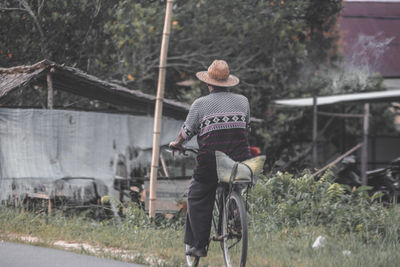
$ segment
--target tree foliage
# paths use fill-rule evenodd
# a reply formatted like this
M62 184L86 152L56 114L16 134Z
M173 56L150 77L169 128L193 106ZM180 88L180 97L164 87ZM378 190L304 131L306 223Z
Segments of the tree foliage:
M105 21L113 19L108 10L115 5L118 1L83 0L79 1L13 0L0 1L0 33L2 37L0 41L0 65L4 67L36 63L45 58L52 60L60 64L64 63L71 66L75 66L91 73L95 73L101 76L107 72L109 50L104 41L110 38L103 30Z
M254 101L254 113L260 116L265 112L265 108L272 98L301 94L293 87L299 76L299 70L307 63L312 62L317 69L331 58L330 51L334 44L331 37L325 37L325 33L329 32L335 23L334 17L340 10L340 1L318 1L314 0L292 1L254 1L222 0L217 2L208 0L192 1L176 0L175 4L168 62L169 67L167 89L174 96L182 91L175 85L176 81L192 77L196 71L206 68L216 58L226 59L231 67L231 71L241 77L242 85L236 90L246 92ZM5 0L0 6L0 20L5 27L0 28L2 32L0 65L5 66L32 63L45 57L57 62L75 66L106 79L112 79L129 84L132 88L148 91L154 91L157 78L157 71L164 19L165 1L125 0L102 1L96 0L74 1L36 0Z
M307 110L281 112L271 103L274 99L365 90L376 87L380 80L371 79L366 85L347 76L336 63L340 58L338 52L338 37L336 18L341 9L341 0L286 0L245 0L175 0L173 10L172 29L169 46L166 96L190 103L195 98L201 95L203 89L195 77L196 72L207 68L214 59L224 59L229 63L232 73L240 77L242 83L232 90L245 94L250 99L252 115L264 119L265 127L258 130L269 156L270 164L285 156L289 162L290 157L304 151L304 147L296 144L310 138L307 129L311 125ZM44 58L79 68L101 78L122 84L132 89L155 94L158 74L159 55L165 14L165 0L85 0L79 1L57 0L3 0L0 4L0 67L34 63ZM178 86L177 81L194 80L189 88ZM342 82L334 86L334 80Z

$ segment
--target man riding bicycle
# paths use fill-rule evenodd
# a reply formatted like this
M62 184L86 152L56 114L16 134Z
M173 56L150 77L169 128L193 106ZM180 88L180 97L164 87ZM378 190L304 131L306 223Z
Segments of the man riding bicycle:
M209 67L207 71L201 71L196 74L197 78L207 84L210 94L196 99L191 106L189 112L176 140L169 144L170 148L183 151L182 144L196 135L199 148L199 152L197 156L197 162L189 188L188 197L188 207L184 243L192 247L185 254L200 257L205 257L207 253L206 246L208 245L211 227L212 215L218 180L216 168L215 151L222 151L235 161L243 161L252 157L249 151L248 132L250 117L249 101L245 96L229 92L225 89L239 84L239 79L230 73L228 64L222 60L215 60Z

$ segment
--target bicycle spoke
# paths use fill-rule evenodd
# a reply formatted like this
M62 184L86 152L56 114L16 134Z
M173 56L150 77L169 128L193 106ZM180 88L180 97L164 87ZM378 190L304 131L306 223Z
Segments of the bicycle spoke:
M227 248L230 249L235 246L235 245L241 241L242 240L239 240L233 244L232 245Z

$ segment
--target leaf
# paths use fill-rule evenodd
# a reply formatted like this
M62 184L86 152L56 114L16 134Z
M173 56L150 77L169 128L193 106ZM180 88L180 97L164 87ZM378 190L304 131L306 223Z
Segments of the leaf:
M355 192L364 192L369 191L374 188L371 186L367 186L363 185L363 186L358 187Z
M384 196L384 193L382 192L378 192L380 191L376 192L371 196L371 200L375 200L380 199Z

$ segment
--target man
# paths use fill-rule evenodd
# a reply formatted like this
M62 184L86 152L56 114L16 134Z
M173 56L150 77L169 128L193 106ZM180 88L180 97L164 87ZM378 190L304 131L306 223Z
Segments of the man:
M197 157L197 162L188 192L188 209L184 242L192 247L186 254L188 255L203 257L207 254L206 246L208 245L216 190L218 181L217 177L215 155L216 150L222 151L236 161L242 161L250 158L247 130L250 122L250 113L248 100L245 96L229 92L225 89L239 84L239 79L230 73L228 64L222 60L216 60L209 66L208 71L201 71L196 74L197 78L207 84L210 94L195 100L191 106L185 122L182 127L176 141L170 143L170 148L183 151L182 144L197 135L199 150Z

